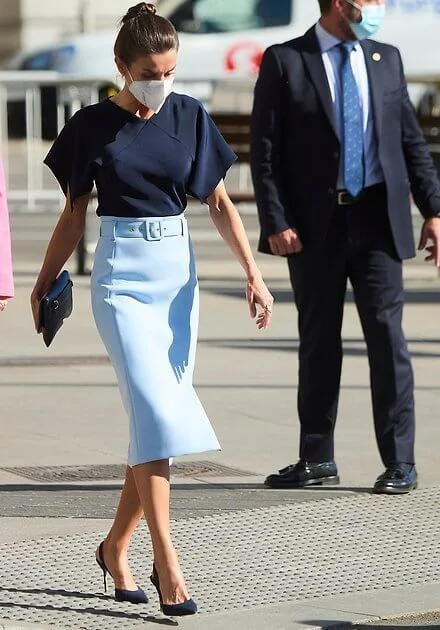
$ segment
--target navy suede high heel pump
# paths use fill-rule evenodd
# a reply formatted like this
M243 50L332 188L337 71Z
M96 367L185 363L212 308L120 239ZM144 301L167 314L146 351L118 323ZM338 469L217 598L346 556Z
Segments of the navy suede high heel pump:
M197 614L197 606L193 599L190 599L178 604L164 604L160 588L159 577L155 566L153 563L153 571L150 577L151 582L156 588L158 595L161 609L164 615L169 616L182 616Z
M120 602L127 602L135 604L148 603L148 598L145 592L140 587L136 591L121 589L115 587L115 601ZM107 572L111 577L111 574L106 565L104 560L103 549L104 541L100 543L98 550L98 556L96 556L96 561L103 572L104 588L105 592L107 592L107 578L106 580Z

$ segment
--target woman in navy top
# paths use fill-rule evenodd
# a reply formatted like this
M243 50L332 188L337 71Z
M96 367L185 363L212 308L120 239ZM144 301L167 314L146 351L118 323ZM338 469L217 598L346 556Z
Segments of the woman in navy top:
M225 190L223 179L235 158L202 105L192 98L171 92L178 47L177 33L169 21L155 14L155 6L142 3L128 10L115 43L115 59L126 85L116 97L78 111L64 127L45 159L66 195L66 205L47 249L45 260L32 294L32 307L37 328L39 303L77 245L84 229L86 210L92 187L96 184L101 225L91 280L92 305L95 321L116 372L123 401L130 423L130 438L125 482L114 524L95 554L105 578L108 571L115 581L115 598L119 601L147 603L147 596L136 584L126 563L129 541L143 513L152 538L154 561L151 579L157 589L163 613L174 615L193 614L198 607L188 594L170 536L169 523L170 484L168 475L171 457L221 448L192 384L198 321L198 286L193 253L184 212L189 194L208 204L213 222L243 267L247 278L247 301L259 328L268 328L273 301L254 260L241 220Z

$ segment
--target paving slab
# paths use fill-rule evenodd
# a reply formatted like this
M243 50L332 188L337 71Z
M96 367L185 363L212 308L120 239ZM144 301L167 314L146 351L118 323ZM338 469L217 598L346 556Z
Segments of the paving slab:
M361 621L368 617L417 611L421 600L424 611L434 608L432 600L438 597L440 578L438 555L440 532L437 522L440 489L424 489L393 501L386 497L363 494L230 512L173 521L173 534L178 546L190 589L200 606L200 619L194 627L202 627L203 619L210 623L211 615L227 615L253 618L255 608L267 610L273 628L278 628L277 610L306 603L330 610L347 612L343 620ZM157 613L157 599L152 595L150 604L141 608L115 602L109 594L101 594L100 573L92 554L104 533L105 527L89 533L14 542L0 546L3 561L0 567L0 608L3 616L15 621L25 620L43 624L52 623L67 628L138 628ZM150 545L142 527L135 535L129 558L134 574L141 585L148 587L148 571L152 561ZM327 614L313 619L330 620ZM279 622L286 623L285 615Z
M389 628L416 627L420 630L426 629L432 630L433 626L439 629L440 625L440 611L430 611L432 612L423 613L419 615L408 615L388 618L373 622L368 622L361 625L356 624L355 627L358 630L362 630L362 628L371 628L372 623L377 627Z

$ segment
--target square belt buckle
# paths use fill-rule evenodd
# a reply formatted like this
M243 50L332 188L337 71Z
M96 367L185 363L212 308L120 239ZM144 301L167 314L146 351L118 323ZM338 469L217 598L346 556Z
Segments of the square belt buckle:
M146 225L146 239L150 241L158 241L163 239L163 235L162 222L160 221L148 221Z
M353 203L354 199L347 191L339 191L337 195L337 201L338 205L349 205Z

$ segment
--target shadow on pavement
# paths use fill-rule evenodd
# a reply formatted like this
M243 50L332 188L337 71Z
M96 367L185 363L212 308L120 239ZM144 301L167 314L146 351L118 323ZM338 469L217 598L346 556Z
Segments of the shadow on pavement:
M153 623L160 625L179 626L178 622L173 619L158 617L151 615L145 615L95 608L86 608L84 609L67 606L56 606L51 604L43 605L20 603L12 603L0 602L0 612L6 609L16 610L17 609L33 611L35 610L48 612L55 611L66 613L77 613L83 615L91 615L107 617L113 617L123 619L136 620ZM71 594L72 597L76 597L76 594ZM36 593L44 592L36 590ZM88 627L93 628L93 624ZM0 592L4 589L0 588ZM91 597L95 597L93 594Z
M298 385L294 382L286 384L260 383L219 383L194 383L195 388L198 390L206 389L219 390L225 389L230 390L247 390L251 389L260 390L288 390L295 391ZM80 382L76 383L55 383L49 381L47 382L26 382L26 387L51 387L84 389L84 387L99 387L118 388L117 383L112 384L92 383L85 384ZM343 390L365 390L370 391L370 385L355 384L357 385L343 384ZM416 391L433 391L440 390L440 386L426 385L416 384ZM23 388L23 382L8 382L4 383L0 383L0 387ZM412 352L412 356L415 356Z
M87 484L82 485L70 484L59 484L55 483L47 484L4 484L0 485L0 492L28 492L33 491L37 492L48 491L55 492L82 491L119 491L123 488L123 483L119 484Z
M0 586L0 593L23 594L41 595L42 594L54 596L69 597L88 599L99 599L109 601L114 598L110 595L106 595L94 593L87 593L76 591L68 591L64 589L36 588L35 589L27 588L6 587Z
M275 496L282 493L288 493L293 495L302 493L306 495L310 494L323 492L330 495L333 493L337 494L346 492L359 493L371 493L371 489L364 487L336 486L311 486L306 488L286 489L270 489L265 487L263 483L236 483L232 482L222 483L221 480L217 482L208 481L198 477L199 481L195 483L172 483L172 488L174 492L185 491L191 491L222 492L226 489L239 491L243 490L256 491L262 491ZM0 493L6 492L82 492L121 491L123 484L60 484L56 483L44 484L45 483L31 484L24 483L22 484L4 484L0 485Z
M268 338L261 339L249 338L245 339L205 338L199 340L199 344L204 344L221 348L255 350L271 350L297 353L299 349L299 340L290 337L286 338ZM414 358L435 358L440 357L440 338L413 338L407 337L407 341L410 347L411 356ZM366 356L367 354L364 338L343 339L343 350L344 356ZM435 350L423 350L415 346L430 345L435 346Z
M353 624L350 622L344 622L329 620L303 620L298 623L304 624L305 628L308 626L319 627L323 630L408 630L416 628L420 630L440 630L440 626L436 624L434 625L424 625L417 622L413 624L409 622L405 622L401 624L390 622L384 622L378 621L377 623L365 624Z
M405 301L407 304L430 303L440 303L440 283L433 286L433 290L420 289L414 288L405 290ZM202 288L205 292L222 296L243 299L244 293L243 287L232 287L234 288L220 286L216 287L207 285ZM269 283L270 289L276 302L281 303L289 303L293 305L293 291L289 288L271 288ZM354 303L354 295L352 290L347 290L346 299L346 303L350 304Z

